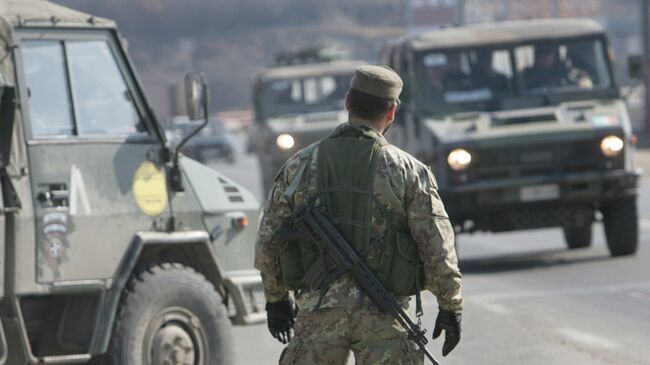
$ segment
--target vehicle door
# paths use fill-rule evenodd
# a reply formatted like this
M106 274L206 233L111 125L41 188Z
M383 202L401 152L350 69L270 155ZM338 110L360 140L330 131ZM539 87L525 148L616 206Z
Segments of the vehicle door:
M111 278L136 231L150 229L157 224L155 217L166 211L167 201L164 173L157 160L160 138L124 52L113 30L48 31L35 30L19 32L19 50L16 54L22 113L24 114L31 185L36 223L36 276L39 283Z

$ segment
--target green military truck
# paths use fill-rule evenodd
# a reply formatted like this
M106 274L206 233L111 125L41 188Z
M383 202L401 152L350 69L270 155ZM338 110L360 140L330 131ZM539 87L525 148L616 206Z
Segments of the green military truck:
M233 364L230 331L231 325L264 321L265 315L253 295L260 287L260 274L253 269L254 242L259 206L252 194L221 174L175 152L166 142L164 132L149 107L121 37L113 22L40 0L0 0L0 8L0 246L0 364L67 364L76 363L151 364ZM198 129L208 122L208 90L200 74L192 73L186 78L188 113Z
M416 155L434 170L446 208L458 232L489 231L498 232L547 227L562 227L568 248L588 247L592 241L592 222L600 219L604 224L608 247L613 256L635 254L638 241L637 187L640 174L634 165L635 139L632 133L627 108L614 78L607 38L602 27L593 21L584 19L546 19L515 21L439 29L403 37L388 44L381 53L381 62L397 70L406 82L395 127L389 133L393 142Z
M268 68L258 73L255 78L253 88L253 98L255 109L255 124L250 132L252 149L259 157L264 192L268 193L272 186L274 176L288 158L301 149L326 136L338 125L348 120L344 102L349 83L356 67L365 63L360 61L324 58L317 49L297 52L280 59L277 66Z

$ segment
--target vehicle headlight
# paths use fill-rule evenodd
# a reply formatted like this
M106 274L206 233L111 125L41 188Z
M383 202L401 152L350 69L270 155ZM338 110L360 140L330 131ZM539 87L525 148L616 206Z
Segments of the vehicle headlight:
M624 145L624 141L618 136L611 135L602 139L600 146L602 153L607 157L615 157L619 155L623 151Z
M276 142L277 146L281 149L290 149L295 145L295 141L293 137L291 135L287 134L282 134L277 137Z
M458 171L466 169L471 163L472 159L471 154L467 151L463 149L455 149L450 152L448 156L447 161L450 167L454 170Z

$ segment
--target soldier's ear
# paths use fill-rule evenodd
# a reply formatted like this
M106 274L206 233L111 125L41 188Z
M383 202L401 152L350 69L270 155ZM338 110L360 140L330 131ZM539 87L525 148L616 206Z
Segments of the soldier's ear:
M394 120L397 107L397 104L394 104L388 109L387 114L387 119L388 121L392 121Z
M346 111L348 111L349 113L350 109L349 93L350 92L346 93L345 101L345 105Z

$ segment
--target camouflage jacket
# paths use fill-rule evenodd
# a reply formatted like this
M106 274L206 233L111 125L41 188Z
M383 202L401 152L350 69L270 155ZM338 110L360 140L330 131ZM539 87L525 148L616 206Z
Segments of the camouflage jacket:
M437 191L437 184L429 168L409 154L392 145L383 146L377 162L373 193L377 202L375 210L398 205L406 215L410 231L418 246L418 251L424 265L425 278L424 287L436 296L439 304L445 310L462 311L461 278L454 245L454 232ZM267 301L271 302L289 298L289 291L281 285L278 258L279 239L275 234L281 227L286 227L293 213L293 208L303 203L307 197L315 196L318 142L296 153L289 159L275 177L274 186L264 207L256 244L255 267L261 271ZM355 306L364 306L370 309L374 307L349 275L344 275L331 285L319 307L324 308ZM309 311L315 309L320 297L320 291L305 291L297 299L299 308ZM308 164L305 172L308 176L296 187L290 187L304 160ZM383 135L365 126L346 123L337 128L362 128L370 130L383 140ZM373 227L380 232L384 223L373 218ZM405 306L409 298L398 298ZM293 190L291 194L284 194L289 189Z

